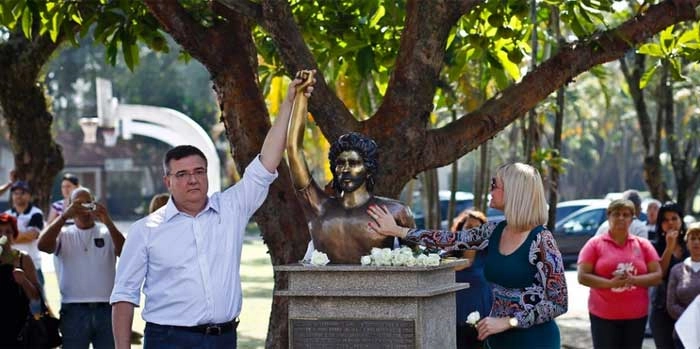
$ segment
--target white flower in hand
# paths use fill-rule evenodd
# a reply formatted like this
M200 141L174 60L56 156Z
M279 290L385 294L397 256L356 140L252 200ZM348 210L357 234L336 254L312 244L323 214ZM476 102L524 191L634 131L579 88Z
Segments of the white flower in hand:
M467 318L466 323L472 326L476 326L476 325L480 319L480 314L478 311L474 311L469 314Z
M326 254L315 249L312 253L311 260L311 264L317 266L323 266L329 263L330 261Z

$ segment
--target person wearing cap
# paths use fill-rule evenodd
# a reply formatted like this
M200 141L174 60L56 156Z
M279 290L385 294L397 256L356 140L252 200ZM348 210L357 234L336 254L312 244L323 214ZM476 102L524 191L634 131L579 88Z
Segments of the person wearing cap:
M47 221L49 223L53 222L56 219L64 212L64 209L68 207L70 200L70 196L73 191L74 190L79 187L79 179L74 175L69 173L65 173L62 178L61 183L61 193L63 197L62 199L54 202L51 205ZM66 224L73 224L73 219L66 220Z
M635 208L634 217L629 229L630 234L644 238L649 240L649 232L648 228L644 222L639 219L641 212L641 198L638 191L631 189L623 192L621 199L625 199L630 201L634 204ZM608 219L599 226L599 227L595 235L598 236L603 234L609 231L610 227Z
M111 310L109 300L114 283L116 258L120 255L125 239L113 222L106 208L95 201L89 190L83 187L78 187L69 194L70 202L63 212L42 231L38 246L41 251L54 254L57 274L61 296L61 331L63 335L63 347L68 348L88 348L91 344L95 349L115 348L112 333ZM66 225L68 219L74 220L74 224Z
M19 233L15 241L13 246L17 249L26 253L31 257L36 269L37 277L42 288L44 284L44 277L41 268L41 257L37 246L39 235L44 226L44 219L43 212L32 203L32 196L30 188L27 182L19 180L14 182L11 186L12 208L4 212L16 217Z

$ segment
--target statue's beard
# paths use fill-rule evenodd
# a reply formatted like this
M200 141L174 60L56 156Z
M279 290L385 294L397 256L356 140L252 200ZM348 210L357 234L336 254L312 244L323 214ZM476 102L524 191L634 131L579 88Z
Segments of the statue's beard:
M340 190L340 196L342 197L344 194L353 192L360 188L365 183L366 177L362 176L362 177L358 176L346 175L340 175L337 179L339 185L337 186Z

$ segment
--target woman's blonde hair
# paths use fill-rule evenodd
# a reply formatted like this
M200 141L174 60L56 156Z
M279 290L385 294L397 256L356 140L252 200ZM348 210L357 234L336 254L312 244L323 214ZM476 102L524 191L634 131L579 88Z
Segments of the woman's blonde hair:
M547 204L542 181L539 172L532 166L522 163L509 163L501 166L497 171L496 175L503 183L504 204L505 203L504 211L506 219L509 225L520 228L530 228L547 223L548 213Z

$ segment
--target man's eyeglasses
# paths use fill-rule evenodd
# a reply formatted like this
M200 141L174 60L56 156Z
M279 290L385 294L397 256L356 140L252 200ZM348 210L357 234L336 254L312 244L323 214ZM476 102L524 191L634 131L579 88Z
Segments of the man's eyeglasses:
M173 174L168 174L169 176L173 176L176 180L180 181L187 180L192 176L193 176L197 179L201 179L207 176L207 170L203 168L197 168L199 169L195 169L193 172L183 171L179 171Z

